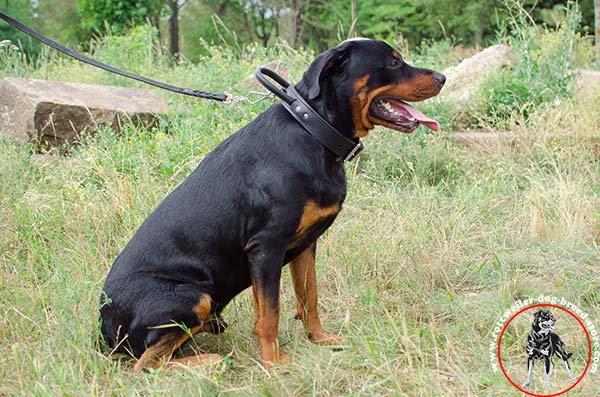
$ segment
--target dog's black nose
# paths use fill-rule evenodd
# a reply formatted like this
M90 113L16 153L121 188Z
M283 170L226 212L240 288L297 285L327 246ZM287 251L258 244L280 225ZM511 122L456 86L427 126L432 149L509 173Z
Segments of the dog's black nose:
M436 81L442 86L445 84L446 79L445 75L442 74L437 72L434 72L434 75L433 75Z

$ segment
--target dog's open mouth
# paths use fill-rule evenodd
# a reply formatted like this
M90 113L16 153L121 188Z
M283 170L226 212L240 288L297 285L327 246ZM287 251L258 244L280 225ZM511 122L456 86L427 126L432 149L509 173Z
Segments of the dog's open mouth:
M369 109L369 117L373 122L398 131L409 133L415 130L419 125L423 125L435 131L439 131L439 124L437 121L427 117L421 112L407 103L397 98L388 96L378 96L372 102Z
M545 334L546 334L551 331L554 327L554 322L550 320L543 322L540 323L540 333Z

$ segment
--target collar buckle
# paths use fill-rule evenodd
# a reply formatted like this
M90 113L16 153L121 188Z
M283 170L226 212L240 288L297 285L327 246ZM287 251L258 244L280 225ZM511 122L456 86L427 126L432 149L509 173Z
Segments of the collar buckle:
M360 140L354 147L346 156L344 159L345 163L347 161L351 161L357 156L361 153L364 148L364 146Z

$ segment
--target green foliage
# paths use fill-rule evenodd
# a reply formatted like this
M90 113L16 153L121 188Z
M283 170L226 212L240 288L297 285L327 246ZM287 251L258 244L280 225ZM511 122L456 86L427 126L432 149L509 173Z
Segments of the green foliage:
M574 3L570 2L564 9L566 17L556 30L533 25L523 9L519 8L511 21L511 35L508 41L514 52L514 60L509 67L491 76L486 83L482 92L485 109L484 113L492 120L508 119L512 114L520 114L526 119L540 104L557 102L571 96L571 82L574 77L573 72L576 61L575 48L585 47L586 43L577 32L580 22L580 16Z
M19 76L26 68L26 60L19 47L15 45L9 40L2 40L0 43L0 79L5 76Z
M146 25L140 25L130 30L126 35L120 36L113 35L105 36L91 42L91 50L96 58L104 60L109 60L114 65L119 65L126 66L128 71L139 73L166 66L163 62L167 60L165 56L160 56L161 49L157 39L158 37L156 28Z
M86 37L80 26L76 21L80 21L80 16L75 0L37 0L35 27L39 31L64 45L72 46L76 46Z
M331 1L312 1L304 8L304 12L302 18L305 28L302 43L307 47L320 52L338 44L339 42L348 38L352 24L350 1L342 0L335 0Z
M402 0L394 2L379 0L357 0L356 21L352 21L351 0L316 1L296 0L284 0L273 2L246 0L179 0L180 7L180 42L183 56L196 61L200 55L207 55L206 44L236 46L241 55L241 47L254 42L270 47L284 37L293 48L306 47L319 52L337 44L352 33L362 36L383 39L408 51L419 47L424 40L450 40L463 46L486 45L495 41L497 30L504 25L509 15L503 3L517 0ZM90 36L110 34L120 35L135 26L149 23L158 29L163 43L168 41L170 12L165 0L0 0L0 9L62 43L72 46L79 44L88 49ZM565 15L562 0L522 0L536 23L557 26ZM8 39L22 47L25 54L37 55L41 48L39 44L4 24L0 24L0 39ZM581 3L583 22L580 32L590 32L594 21L593 7L590 0ZM299 6L299 13L296 23L290 26L290 14Z
M208 54L207 46L223 45L234 47L244 46L249 40L245 27L244 14L240 8L239 2L234 0L208 1L195 1L189 0L183 9L180 21L181 37L181 48L183 53L189 59L195 62L201 57Z
M358 29L361 35L388 41L394 42L398 33L402 32L403 36L412 39L416 38L416 31L425 23L426 17L423 13L420 13L413 1L407 0L392 2L381 0L370 0L365 2L361 2L358 9ZM410 33L410 28L414 28L415 34Z
M109 32L116 34L123 34L127 29L139 24L145 24L147 19L159 16L166 0L77 0L77 3L81 17L81 23L83 28L90 32L104 32L106 27Z
M5 23L1 20L0 25L0 40L9 40L20 47L24 53L33 56L37 55L39 53L41 45L36 41ZM32 0L12 0L9 2L0 1L0 11L1 11L18 20L28 25L32 25L36 18L32 12L34 9L34 4Z
M449 39L443 39L441 40L426 40L422 41L420 46L406 54L407 61L416 66L442 71L447 68L456 65L470 54L466 53L456 46L456 41Z

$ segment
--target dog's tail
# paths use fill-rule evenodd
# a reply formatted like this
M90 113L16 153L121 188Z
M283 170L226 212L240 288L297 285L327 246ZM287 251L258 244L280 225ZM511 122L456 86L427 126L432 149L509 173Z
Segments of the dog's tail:
M561 360L566 361L570 359L570 358L573 354L573 352L569 353L568 353L564 350L561 349L556 351L557 354Z

